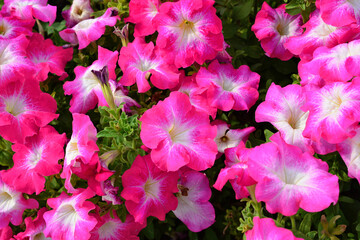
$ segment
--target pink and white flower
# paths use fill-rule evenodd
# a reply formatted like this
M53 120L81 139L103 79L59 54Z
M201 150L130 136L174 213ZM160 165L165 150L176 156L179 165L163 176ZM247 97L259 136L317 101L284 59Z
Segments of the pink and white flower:
M25 209L29 209L38 208L39 204L35 199L25 199L21 192L16 191L10 186L4 183L2 179L2 175L3 171L0 171L0 229L6 227L10 222L14 225L19 225L23 222L22 216Z
M159 33L155 44L165 51L167 55L173 59L176 67L187 67L191 65L195 62L202 64L207 60L211 60L215 58L218 52L223 50L223 43L222 26L221 21L216 15L216 9L213 7L214 1L210 0L181 0L177 2L166 2L161 5L158 15L154 19L154 23Z
M64 49L60 47L55 46L51 40L52 39L48 39L44 40L44 37L41 34L35 33L29 38L30 41L26 49L27 54L28 58L32 61L37 71L36 75L39 81L43 81L47 79L49 71L59 76L61 81L69 75L64 71L67 62L72 59L73 52L73 48Z
M24 144L15 143L12 148L15 153L13 157L14 167L2 173L3 181L14 188L17 191L29 194L33 194L35 192L37 194L44 190L45 182L45 176L48 176L59 173L62 167L57 161L64 157L64 152L63 148L65 144L66 138L65 134L60 135L52 126L45 126L39 130L38 134L26 138Z
M94 12L90 4L90 0L74 0L71 5L70 9L62 11L62 15L66 22L66 26L70 28L74 26L80 22L87 19L91 18L91 14Z
M53 24L56 18L56 13L57 7L47 4L47 0L4 0L4 4L2 8L1 12L6 15L10 15L19 19L28 20L32 20L33 18L38 19L44 22L49 22L49 25Z
M57 107L57 102L49 94L41 92L39 83L30 77L18 74L18 76L11 81L0 85L0 135L7 140L16 143L24 143L25 137L32 136L37 133L39 128L43 127L59 116L55 114Z
M177 184L178 174L173 172L165 172L156 167L152 160L150 155L142 156L138 155L135 159L130 169L126 170L122 177L122 183L124 188L121 195L125 200L125 205L130 214L134 217L135 221L143 225L146 221L147 217L152 216L156 217L160 220L164 222L166 213L171 210L175 210L178 204L177 200L173 193L178 192Z
M338 27L344 26L349 24L354 23L360 24L360 5L358 1L354 0L319 0L315 2L318 9L319 8L322 19L328 24Z
M151 154L152 161L163 171L176 171L185 165L195 170L200 171L211 167L214 163L217 152L217 147L214 139L216 136L216 126L211 126L209 122L209 117L206 113L197 111L191 104L187 95L179 92L172 92L168 98L149 109L144 114L140 119L142 123L140 135L141 139L146 147L152 149Z
M94 192L88 188L79 190L71 196L69 196L64 192L56 198L51 198L47 200L47 204L54 209L44 213L43 217L46 223L46 227L44 231L45 237L50 237L54 240L70 239L87 240L90 238L90 231L97 225L97 219L89 215L89 212L96 207L92 202L86 200L94 196Z
M240 110L249 110L251 106L255 103L259 95L257 90L260 79L260 75L251 71L249 67L245 65L240 66L237 70L233 68L232 64L220 64L215 60L207 68L201 68L196 76L196 81L201 88L206 88L210 104L219 109L225 111L229 111L232 109L239 111Z
M6 39L10 39L15 38L23 34L23 35L30 36L32 33L32 29L34 25L35 21L33 19L29 20L24 20L16 19L9 17L0 16L0 41Z
M218 147L218 151L221 153L224 153L224 150L228 148L232 148L238 146L241 142L246 143L250 133L256 130L255 129L254 127L250 127L243 129L230 129L230 125L225 122L221 120L216 120L211 123L211 125L215 125L217 128L217 136L215 137L215 141Z
M179 81L179 75L176 67L165 62L162 56L158 52L157 47L154 47L152 42L148 43L147 44L143 38L135 38L135 40L127 46L121 48L119 59L118 63L124 74L120 80L120 83L125 86L133 85L136 81L139 93L147 92L150 88L148 81L149 77L155 87L162 89L167 89L175 87Z
M111 8L109 8L103 15L97 18L93 19L87 19L80 22L71 28L68 28L58 33L62 39L73 44L79 44L79 49L82 49L88 46L92 42L99 39L105 32L106 26L114 26L119 18L117 11Z
M273 214L279 212L286 216L294 215L301 208L308 212L317 212L328 208L331 203L336 204L339 196L339 188L338 177L329 173L327 163L313 157L307 152L303 153L300 148L285 143L279 134L275 134L269 139L272 141L256 147L249 152L248 159L248 168L249 174L257 183L255 191L256 200L266 202L266 209Z
M253 219L254 224L253 228L245 233L246 237L247 240L300 240L304 240L301 238L296 238L292 232L288 229L282 228L276 226L274 220L270 218L262 218L262 219L257 216L256 215Z
M178 204L177 208L173 211L176 217L180 219L192 232L199 232L211 226L215 221L215 211L213 206L209 201L211 194L211 190L209 186L209 181L205 174L193 170L188 169L181 171L180 179L177 184L179 191L176 195L178 200Z
M98 60L94 61L90 67L77 66L74 70L76 77L74 81L67 82L63 85L64 91L66 95L73 95L73 96L70 102L70 111L73 113L85 113L89 110L94 108L98 102L98 96L103 96L100 81L97 77L92 71L93 70L98 71L107 66L110 80L115 80L116 78L115 70L118 54L117 50L113 52L102 47L98 45Z
M25 218L26 231L18 234L14 237L18 240L28 240L26 239L33 240L51 240L51 238L46 238L43 232L46 226L45 219L44 221L43 214L47 211L47 207L43 207L38 211L37 216L34 220L30 217Z
M137 37L145 36L153 34L156 30L156 26L154 26L153 21L154 17L158 14L159 10L160 2L159 0L131 0L129 4L129 17L125 19L125 22L135 23L134 35L135 39Z
M290 15L285 12L285 4L282 5L275 9L271 8L266 2L264 2L261 9L256 16L255 23L251 29L254 32L266 54L268 56L272 58L278 58L284 61L286 61L293 57L292 53L284 47L284 43L286 42L289 37L301 35L302 31L301 27L302 19L301 15Z
M316 91L308 92L306 94L306 103L302 107L302 111L309 111L309 116L303 134L304 136L309 138L314 141L319 142L322 138L330 143L339 143L350 137L350 138L354 136L356 132L352 129L360 122L360 81L355 81L347 83L337 82L326 85L322 88Z

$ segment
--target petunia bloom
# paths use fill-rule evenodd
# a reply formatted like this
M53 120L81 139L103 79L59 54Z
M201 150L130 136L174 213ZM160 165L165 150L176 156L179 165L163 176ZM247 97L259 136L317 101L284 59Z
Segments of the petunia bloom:
M248 158L248 171L250 176L257 182L255 192L255 196L258 201L262 201L266 203L266 209L273 214L279 212L286 216L294 215L301 208L308 212L319 212L329 207L331 203L336 204L339 196L339 188L338 177L329 173L327 163L310 155L308 152L303 153L300 148L285 143L279 134L275 134L269 139L272 141L253 148L249 153Z
M173 172L165 172L156 167L152 161L150 155L142 156L138 155L135 159L130 169L126 170L122 177L122 183L124 188L121 195L125 200L125 205L130 214L134 217L135 221L143 225L146 221L147 217L152 216L156 217L162 221L165 220L165 214L171 210L175 210L177 206L177 198L172 194L178 192L177 184L178 174Z
M285 12L285 4L282 5L275 9L270 7L267 2L264 2L261 9L256 16L255 23L251 29L254 32L266 54L268 56L272 58L278 58L284 61L286 61L293 57L292 53L284 47L284 43L286 42L289 37L294 36L301 35L302 31L301 26L302 18L300 14L292 16Z
M316 6L320 9L320 13L323 20L328 24L338 27L344 26L353 23L360 24L360 7L357 1L349 0L322 0L320 1L316 1Z
M39 239L42 240L51 240L51 238L46 238L43 232L46 226L45 219L44 221L43 214L47 211L47 207L43 207L38 211L37 216L34 220L30 217L25 218L24 223L25 221L26 228L25 232L21 232L14 237L19 240L24 240L28 239L35 240Z
M66 22L66 26L70 28L74 26L80 22L87 19L91 18L91 14L94 12L90 4L90 0L74 0L71 5L70 9L62 11L62 15Z
M217 147L214 139L216 136L216 126L211 126L209 122L209 117L206 113L197 111L191 104L187 95L179 92L172 92L169 97L162 101L145 112L140 119L142 123L140 136L145 146L151 149L151 157L156 166L165 171L176 171L185 165L197 171L204 170L212 166L214 163L217 152Z
M223 40L221 20L217 17L215 8L213 7L214 1L210 0L181 0L177 2L166 2L161 5L158 15L154 19L154 24L157 28L159 34L157 38L156 45L163 49L170 58L174 59L174 63L176 67L187 67L191 65L195 62L202 64L207 60L214 59L219 51L223 51Z

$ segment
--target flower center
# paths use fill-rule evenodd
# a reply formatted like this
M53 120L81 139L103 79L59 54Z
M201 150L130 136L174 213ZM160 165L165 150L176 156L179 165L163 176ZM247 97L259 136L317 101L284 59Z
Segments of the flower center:
M3 212L8 212L12 210L15 206L16 205L16 201L13 197L12 195L5 191L0 193L0 213Z
M36 167L36 166L41 159L42 157L42 153L43 149L40 147L36 147L32 149L34 150L32 151L34 152L30 153L30 155L28 159L28 164L31 169Z
M18 98L20 97L18 96L12 96L4 100L5 104L5 111L11 114L16 117L17 116L26 111L25 106L26 108L26 106L23 100Z
M189 129L184 127L178 126L177 127L175 123L173 124L172 124L169 131L168 132L172 141L172 143L177 143L185 145L188 143L188 134Z
M35 240L45 240L49 238L46 238L44 234L41 232L39 233L38 233L32 238Z
M7 31L7 27L5 25L3 21L0 25L0 35L5 35Z
M149 178L145 183L144 187L145 195L148 197L153 198L157 198L157 197L159 193L159 182L154 180L154 179Z
M195 26L195 23L185 19L179 24L180 32L181 32L179 36L180 45L186 45L196 39L199 39L197 30Z
M56 214L56 221L63 224L64 225L69 226L73 226L75 227L78 217L78 214L75 209L71 204L65 204L61 206L60 206L57 211Z
M226 142L230 139L226 136L223 136L219 139L223 142Z
M100 227L98 231L100 239L113 239L110 237L112 237L117 228L117 223L113 221L108 221L110 222L107 222Z
M77 142L76 139L71 139L66 148L66 155L65 160L66 158L66 164L69 165L70 165L72 160L73 160L79 155L80 155Z
M281 36L285 36L289 34L289 28L288 24L287 24L282 21L280 21L277 26L276 29Z

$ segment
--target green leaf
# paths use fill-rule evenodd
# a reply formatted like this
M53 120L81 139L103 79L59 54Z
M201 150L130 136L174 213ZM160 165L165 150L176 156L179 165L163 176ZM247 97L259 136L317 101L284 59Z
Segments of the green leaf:
M147 227L146 228L142 230L142 232L148 239L153 240L155 237L154 229L154 225L152 220L147 220L152 222L148 223Z
M264 131L265 139L266 137L266 142L270 142L269 138L274 134L274 133L267 129L265 129Z
M234 17L236 20L240 20L245 18L248 17L252 10L254 2L254 0L243 0L233 9L234 11Z
M311 213L307 213L304 217L301 223L300 224L299 231L301 231L301 232L306 234L306 233L310 232L311 228L312 213L311 215Z

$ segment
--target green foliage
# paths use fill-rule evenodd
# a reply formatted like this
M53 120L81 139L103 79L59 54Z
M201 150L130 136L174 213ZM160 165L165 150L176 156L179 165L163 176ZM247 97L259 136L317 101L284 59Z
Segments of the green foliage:
M7 141L4 139L0 137L0 170L1 170L13 167L13 162L12 157L14 153L11 148L11 142Z

